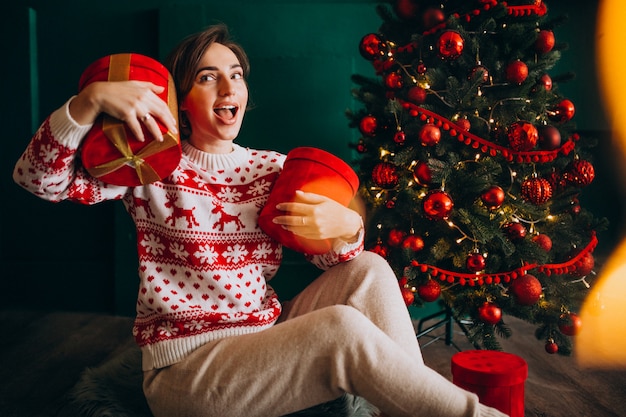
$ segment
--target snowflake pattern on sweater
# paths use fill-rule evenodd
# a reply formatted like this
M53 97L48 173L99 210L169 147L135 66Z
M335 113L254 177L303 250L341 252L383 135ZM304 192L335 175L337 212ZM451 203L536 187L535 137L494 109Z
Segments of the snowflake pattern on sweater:
M183 156L179 165L167 179L139 187L124 187L105 184L86 173L77 157L80 141L89 128L76 125L69 116L67 106L57 110L40 127L14 170L14 181L34 194L49 201L69 200L85 204L93 204L110 199L121 199L136 225L140 284L136 307L137 313L133 333L138 344L143 350L143 369L160 368L179 361L199 346L219 338L259 331L273 325L280 315L281 306L277 296L267 282L276 274L282 258L282 247L259 228L257 218L281 169L286 156L273 151L252 150L234 144L234 152L226 155L205 154L183 141ZM363 250L362 237L357 243L340 245L327 254L308 257L312 262L323 269L353 258Z

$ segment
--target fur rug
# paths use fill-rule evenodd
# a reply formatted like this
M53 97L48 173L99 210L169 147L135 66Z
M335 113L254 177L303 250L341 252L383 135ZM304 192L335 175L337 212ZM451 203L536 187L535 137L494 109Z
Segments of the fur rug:
M152 417L142 391L141 354L138 348L134 347L125 351L97 368L89 368L84 371L80 379L71 391L69 400L57 416L58 417ZM291 414L287 417L373 417L378 415L378 410L370 404L361 398L346 394L336 400Z

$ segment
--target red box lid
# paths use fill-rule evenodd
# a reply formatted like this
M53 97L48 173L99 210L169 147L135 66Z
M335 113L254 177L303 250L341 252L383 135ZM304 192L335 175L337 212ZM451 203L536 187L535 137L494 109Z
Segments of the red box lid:
M526 361L522 358L516 355L504 352L489 350L470 350L457 353L452 357L451 366L453 380L467 382L475 385L498 386L507 386L516 385L524 382L528 375L528 367Z

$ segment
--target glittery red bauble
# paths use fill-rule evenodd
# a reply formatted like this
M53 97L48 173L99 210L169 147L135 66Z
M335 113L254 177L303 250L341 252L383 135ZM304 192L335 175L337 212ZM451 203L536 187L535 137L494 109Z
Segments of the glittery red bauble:
M461 130L466 132L470 130L471 126L471 123L467 118L463 117L464 118L460 118L455 122L456 124Z
M582 188L590 184L595 177L595 171L593 166L589 161L577 159L568 164L563 174L563 179L568 183L576 187Z
M445 21L445 13L439 8L435 8L433 7L426 10L423 15L423 21L425 29L429 29Z
M403 144L406 140L406 133L400 130L394 134L394 139L393 137L394 142L398 143L399 144Z
M379 35L374 33L370 33L363 36L360 42L359 47L360 54L367 60L373 60L381 57L385 54L386 44Z
M506 68L506 77L507 81L515 84L519 84L523 83L526 79L528 75L528 68L526 64L519 60L517 60L510 63Z
M536 243L539 246L545 251L548 252L551 250L552 246L552 241L550 237L544 234L538 234L532 238L532 241Z
M407 288L402 287L401 290L402 296L407 307L414 303L415 296L412 290L408 288Z
M471 80L475 77L477 76L481 76L482 78L481 79L483 84L488 82L489 80L489 73L486 67L485 67L481 65L476 65L478 66L473 67L469 74L468 75L468 79ZM479 74L481 75L476 75Z
M592 253L586 252L576 264L576 270L570 274L579 277L588 276L592 271L595 265L595 261L594 257Z
M536 205L540 205L546 203L552 196L552 187L549 181L543 178L529 178L522 183L521 190L522 198Z
M407 233L403 231L398 229L393 229L389 231L387 242L390 246L396 247L400 245L404 239Z
M362 118L359 124L359 129L361 133L367 136L374 136L376 132L378 126L378 122L375 116L368 115Z
M398 183L399 178L397 172L397 167L391 163L385 162L381 162L374 166L372 173L372 179L374 183L378 186L382 188L391 188L395 187Z
M408 236L407 236L402 243L402 247L406 249L409 249L415 252L421 251L424 247L424 242L423 240L420 236L412 234Z
M418 184L423 186L429 184L432 180L432 174L430 169L426 162L420 161L415 165L413 172L413 176L415 180Z
M459 57L463 51L464 47L464 40L461 35L457 32L452 30L445 30L440 36L438 42L438 48L439 54L442 58L451 59L455 59Z
M526 274L512 281L510 289L518 305L527 306L534 305L540 298L543 291L541 283L534 275Z
M535 48L538 53L543 54L548 52L552 50L555 45L555 37L553 32L549 30L541 30L538 34L537 38L535 42Z
M422 145L427 146L434 146L440 141L441 137L441 130L433 124L429 123L421 127L420 131L418 133L418 137Z
M553 150L559 148L561 144L561 135L559 130L555 127L551 125L540 127L539 132L539 144L542 149L547 150Z
M417 291L419 297L423 300L427 302L432 302L438 299L441 293L441 287L439 283L433 279L429 279L425 284L418 286Z
M544 88L546 91L550 91L552 89L553 83L551 78L548 74L544 74L540 77L539 82L539 84L544 87Z
M408 99L412 102L416 104L422 104L426 101L427 95L427 90L419 86L415 86L411 88L410 88L407 94Z
M510 147L516 151L527 151L533 149L537 143L539 135L537 130L534 125L525 121L519 121L510 125L507 130L507 135Z
M450 214L454 205L452 199L446 192L439 190L434 190L427 194L423 201L423 209L426 217L432 220L439 220L446 219Z
M524 239L527 233L525 226L520 223L514 222L510 222L512 223L508 223L503 227L507 235L511 240L516 241Z
M396 72L394 72L387 74L384 78L385 84L388 88L393 89L399 89L403 87L403 79L402 75Z
M577 335L580 331L582 326L582 321L578 315L574 313L570 312L571 313L565 313L560 316L558 326L560 331L565 335L569 336L573 336Z
M490 302L486 302L480 306L478 310L479 319L485 323L494 325L500 322L502 316L502 312L500 308L494 303Z
M495 185L490 187L481 195L481 199L484 204L491 210L499 208L503 203L505 199L505 191L499 186Z
M548 112L548 115L551 120L559 122L565 122L570 120L574 117L575 111L575 107L572 101L565 99L560 102Z
M473 272L478 272L484 270L486 263L486 261L483 255L479 253L471 253L468 257L466 261L466 268Z
M545 348L546 352L550 354L554 354L558 352L558 345L553 341L555 340L550 339L547 343L546 341Z

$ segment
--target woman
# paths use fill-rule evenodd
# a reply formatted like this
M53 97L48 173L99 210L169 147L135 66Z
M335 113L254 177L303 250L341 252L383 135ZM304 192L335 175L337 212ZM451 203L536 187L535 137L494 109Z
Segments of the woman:
M135 223L140 265L140 287L133 333L142 351L145 394L154 416L280 416L335 399L346 392L364 397L388 416L502 416L497 411L479 404L476 396L457 387L424 365L409 317L394 274L383 259L363 249L362 220L356 212L322 196L300 192L299 203L280 203L278 208L292 214L278 216L273 221L296 234L314 239L333 239L333 247L327 254L311 256L311 261L325 271L293 300L282 303L267 282L276 274L281 258L281 247L258 228L257 217L286 157L276 152L247 149L235 144L248 102L248 60L242 48L229 39L226 27L218 25L185 39L168 58L167 65L176 83L183 136L183 157L178 167L164 180L138 187L107 186L85 172L75 154L83 138L101 112L125 121L137 137L143 140L142 125L158 139L162 139L155 118L175 132L175 121L164 102L156 96L162 89L146 81L98 82L89 85L45 120L14 169L14 180L31 192L51 201L71 200L87 204L122 198Z

